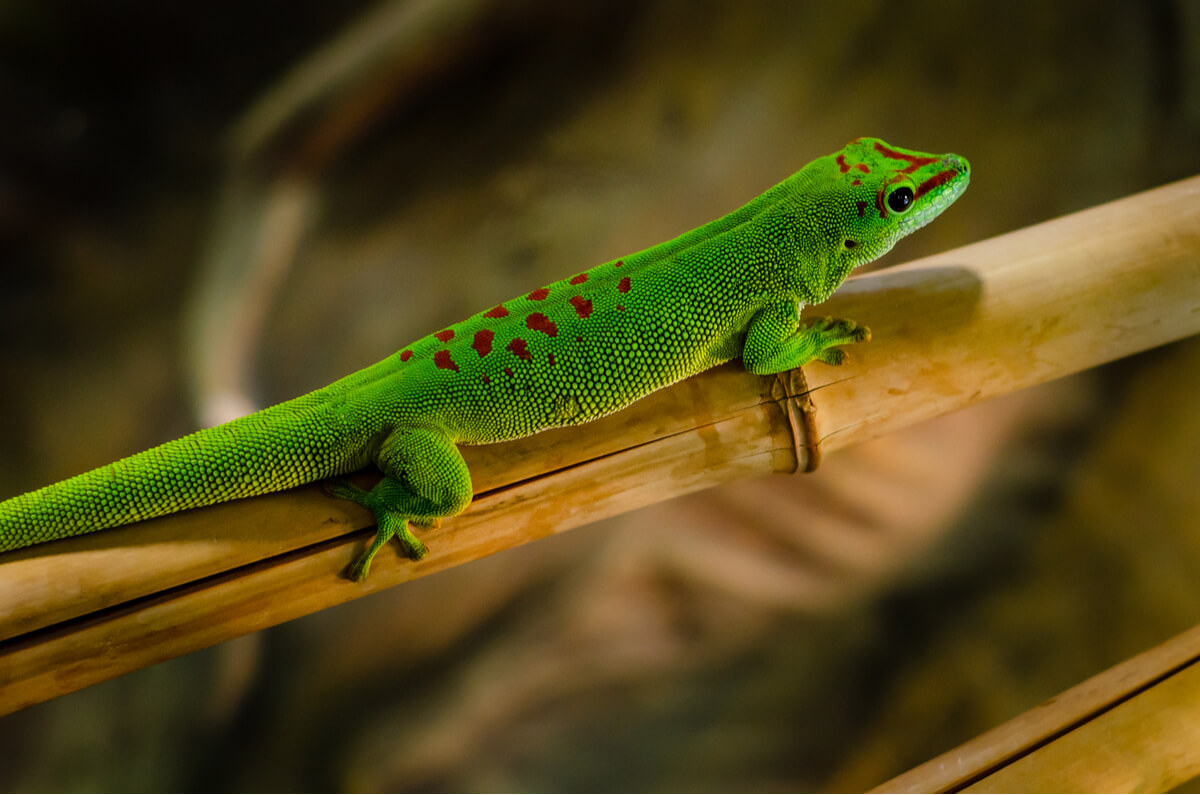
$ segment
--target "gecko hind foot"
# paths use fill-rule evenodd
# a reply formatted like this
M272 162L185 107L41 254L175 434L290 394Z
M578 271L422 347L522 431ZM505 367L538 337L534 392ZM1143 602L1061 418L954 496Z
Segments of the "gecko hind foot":
M357 582L365 581L369 573L371 562L380 549L393 537L397 539L405 555L416 562L428 556L428 549L408 528L408 522L402 518L390 516L380 521L378 530L367 549L343 571L346 577Z
M408 517L390 508L379 495L365 490L345 480L336 479L324 482L323 487L331 496L355 502L369 509L375 514L378 528L375 536L366 550L351 564L344 571L345 576L358 582L363 582L367 578L372 560L381 548L393 537L397 539L405 556L415 561L427 557L428 549L409 529L410 519L414 525L424 528L437 527L440 523L439 517Z

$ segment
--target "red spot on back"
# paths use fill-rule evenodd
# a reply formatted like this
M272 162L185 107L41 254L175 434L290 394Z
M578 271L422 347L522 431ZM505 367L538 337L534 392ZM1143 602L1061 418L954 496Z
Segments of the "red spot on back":
M454 338L455 334L454 329L446 329L433 334L434 337L443 343L448 342Z
M568 283L572 285L577 285L581 284L586 283L588 279L588 275L584 272L573 277Z
M855 167L863 173L868 174L870 173L870 169L866 164L862 163L858 163Z
M514 339L508 344L507 349L516 355L520 360L527 361L532 358L532 354L528 350L526 341L519 337Z
M548 353L548 362L550 366L555 366L555 358L554 353Z
M471 346L476 351L481 358L491 352L494 336L494 332L487 329L476 331Z
M400 355L400 361L405 362L412 358L413 354L411 350L407 350L402 351Z
M836 162L839 167L841 173L846 173L850 171L850 166L846 162L844 154L839 154L836 158Z
M545 315L541 313L532 313L527 317L526 324L530 330L539 331L553 338L557 333L557 325Z
M508 316L509 312L503 305L497 305L497 306L485 313L484 313L483 317L496 319Z
M957 176L957 172L953 170L946 170L924 181L917 189L915 193L915 197L919 197L930 190L952 180Z
M437 368L452 370L458 373L459 369L457 364L453 362L450 350L443 349L436 352L434 356L434 362Z
M543 287L535 290L528 294L527 299L535 301L540 301L545 299L549 294L549 289Z
M857 201L856 204L858 212L858 215L861 219L863 217L868 203L865 201Z
M939 158L935 157L920 157L906 154L893 150L877 141L874 145L875 149L886 157L891 159L902 160L909 163L909 165L897 173L908 174L923 166L937 162Z
M593 305L591 299L587 299L577 295L570 298L569 302L574 308L577 314L581 319L585 319L589 317L593 310Z
M620 293L624 294L629 292L631 287L631 282L630 277L623 277L618 284L617 288Z
M613 264L614 267L620 267L624 264L623 260L619 260L614 263Z

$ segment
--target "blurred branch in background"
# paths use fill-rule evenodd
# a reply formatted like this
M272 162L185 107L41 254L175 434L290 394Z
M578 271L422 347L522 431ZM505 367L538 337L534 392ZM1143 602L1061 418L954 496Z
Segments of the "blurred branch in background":
M320 180L325 169L385 111L456 62L481 34L493 0L385 0L299 64L259 99L234 126L228 144L226 172L218 196L213 223L189 309L188 340L195 405L204 428L258 409L249 384L261 333L276 294L294 262L294 256L319 207Z
M1169 792L1200 773L1200 624L1169 641L1125 661L972 740L878 786L873 792Z

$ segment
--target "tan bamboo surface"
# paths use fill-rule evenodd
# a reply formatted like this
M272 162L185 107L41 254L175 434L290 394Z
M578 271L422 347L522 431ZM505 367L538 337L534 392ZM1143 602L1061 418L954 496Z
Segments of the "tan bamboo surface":
M477 500L466 513L423 535L432 553L418 564L399 558L391 548L378 556L365 586L337 577L368 540L371 516L358 506L325 497L316 486L200 510L8 554L0 562L0 714L563 530L729 480L769 472L790 472L805 465L804 415L798 409L796 377L752 377L733 362L651 396L619 414L591 424L464 451L473 474ZM1200 176L1040 225L850 281L818 313L852 317L872 327L873 341L853 348L847 366L810 366L817 436L827 453L962 407L1200 332Z
M879 786L872 792L1164 792L1200 774L1200 630L1200 625L1161 645L1125 661L1004 724Z

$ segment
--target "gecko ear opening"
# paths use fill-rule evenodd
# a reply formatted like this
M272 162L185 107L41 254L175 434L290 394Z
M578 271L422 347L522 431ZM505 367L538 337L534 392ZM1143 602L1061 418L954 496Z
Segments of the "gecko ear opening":
M845 248L850 249L854 248L857 244L855 240L846 239L843 244Z

